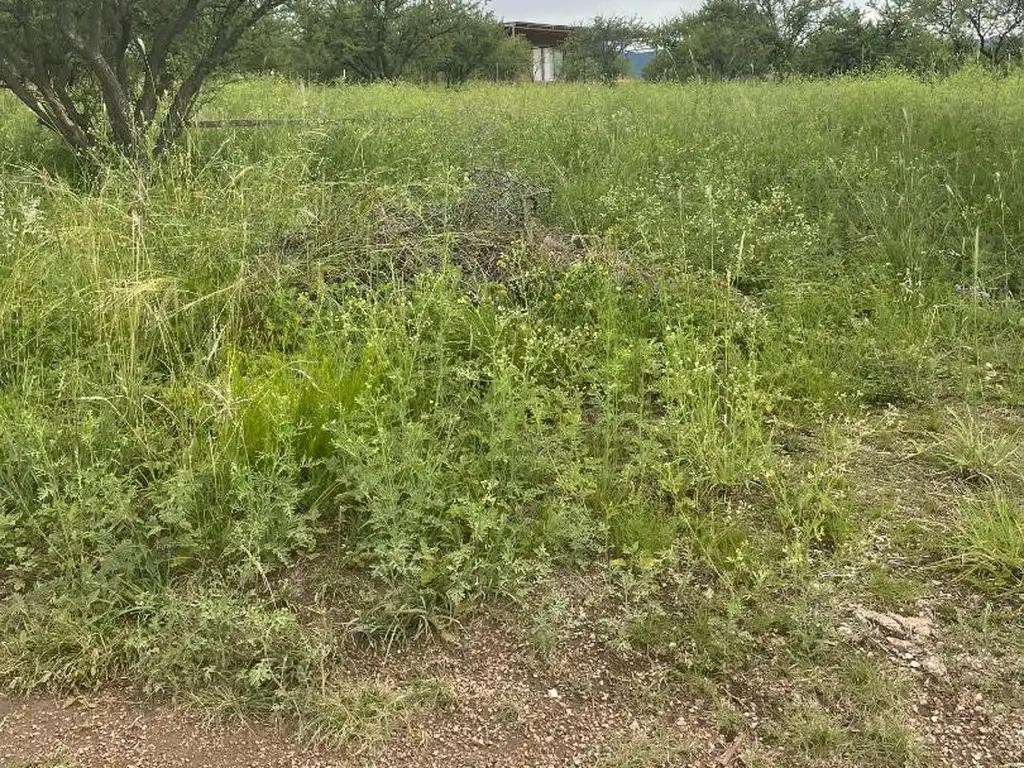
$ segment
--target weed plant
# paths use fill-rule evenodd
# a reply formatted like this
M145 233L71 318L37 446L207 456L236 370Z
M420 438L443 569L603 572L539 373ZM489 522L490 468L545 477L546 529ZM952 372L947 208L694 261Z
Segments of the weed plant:
M703 671L742 663L748 637L798 628L803 596L780 614L774 601L859 544L872 516L850 500L839 449L806 458L785 449L787 437L893 408L945 403L1018 404L1024 392L1024 115L1021 80L968 71L935 83L894 75L813 83L597 87L475 87L446 91L387 86L318 88L273 79L230 85L206 107L207 117L302 118L307 127L198 132L149 179L117 167L89 177L3 93L0 103L0 681L17 689L84 687L127 678L154 692L195 692L268 714L306 713L316 729L352 730L351 700L391 719L392 701L323 688L324 674L354 640L385 643L449 628L496 597L518 598L562 568L611 567L653 594L659 573L672 570L699 592L685 625L710 642L679 645ZM456 227L390 226L450 210L473 195L472 172L484 167L544 189L533 230L501 241L496 263L516 265L516 280L468 274L461 259L467 234ZM963 518L957 568L1019 587L1022 534L1017 501L995 495ZM940 455L960 471L994 477L1006 467L1010 445L981 445L965 420ZM809 754L842 741L829 717L811 709L793 712ZM629 635L662 642L665 620L656 613ZM811 631L794 645L813 655L823 639ZM558 631L540 623L538 640L550 653ZM411 253L430 268L408 269Z

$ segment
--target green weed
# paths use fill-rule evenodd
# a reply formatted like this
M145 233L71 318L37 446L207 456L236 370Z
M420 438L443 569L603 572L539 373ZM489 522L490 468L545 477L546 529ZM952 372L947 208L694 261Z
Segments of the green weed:
M964 502L952 536L950 557L944 561L944 566L986 591L1003 592L1018 590L1024 582L1024 509L1017 500L996 489L977 499Z
M615 749L613 753L602 758L597 764L601 768L668 768L679 765L690 759L695 751L694 747L684 735L666 731L656 735L633 737Z
M231 83L206 108L210 117L304 117L316 129L198 133L147 180L117 167L89 177L0 92L0 686L29 690L133 681L156 693L195 693L215 707L303 720L314 733L386 732L422 703L394 690L325 690L323 681L353 641L386 645L453 628L496 598L521 605L555 574L581 569L607 580L601 637L613 650L665 657L697 686L743 672L764 653L774 674L820 663L830 635L814 606L830 607L837 579L871 531L839 432L886 409L955 407L963 416L930 452L948 470L997 482L1004 491L968 505L945 556L951 572L1005 591L1020 590L1019 469L1010 432L994 434L969 415L1020 401L1024 388L1020 253L1024 232L1020 75L974 75L924 83L898 75L822 82L555 89L475 87L443 92L402 87L296 87L279 80ZM564 609L555 592L528 631L539 654L558 654ZM838 739L829 716L795 715L800 753L815 755ZM914 588L876 574L868 587L885 603L912 601ZM900 753L900 736L880 727L870 755ZM296 573L317 582L291 593L279 585ZM484 195L478 179L505 180Z
M978 423L973 413L969 410L962 414L954 411L950 412L951 424L947 433L938 437L929 452L941 465L968 479L982 479L992 482L1004 476L1018 473L1017 460L1019 453L1019 436L1015 434L1006 434L994 431L990 426Z
M868 592L881 607L892 610L903 611L926 593L926 589L921 582L895 574L885 566L873 564L868 569L866 588Z

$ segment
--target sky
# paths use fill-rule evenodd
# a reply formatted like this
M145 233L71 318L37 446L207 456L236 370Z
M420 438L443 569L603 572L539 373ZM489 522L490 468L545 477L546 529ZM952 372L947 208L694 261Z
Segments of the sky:
M701 0L493 0L487 5L498 17L510 21L525 21L551 23L571 23L586 20L598 15L609 15L638 16L652 23L677 16L681 10L693 11L700 6Z

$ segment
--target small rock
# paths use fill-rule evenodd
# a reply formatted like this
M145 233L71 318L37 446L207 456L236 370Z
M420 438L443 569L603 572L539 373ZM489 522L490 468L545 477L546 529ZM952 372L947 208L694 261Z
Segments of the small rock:
M899 616L898 619L907 632L910 637L930 637L933 633L933 625L929 618L920 616L912 617Z
M855 616L864 622L882 628L888 635L903 635L903 628L900 622L893 616L862 608L857 608L854 612Z
M922 669L930 675L938 679L944 679L948 677L948 672L942 660L935 656L927 656L922 660L921 665Z
M550 699L556 699L560 698L558 690L556 688L552 688L547 691L547 697Z

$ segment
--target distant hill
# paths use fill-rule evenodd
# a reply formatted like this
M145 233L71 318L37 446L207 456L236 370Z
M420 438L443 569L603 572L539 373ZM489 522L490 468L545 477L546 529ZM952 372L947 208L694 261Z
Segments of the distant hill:
M637 51L627 51L625 57L630 65L630 76L641 80L643 76L643 70L654 54L654 50L639 50Z

